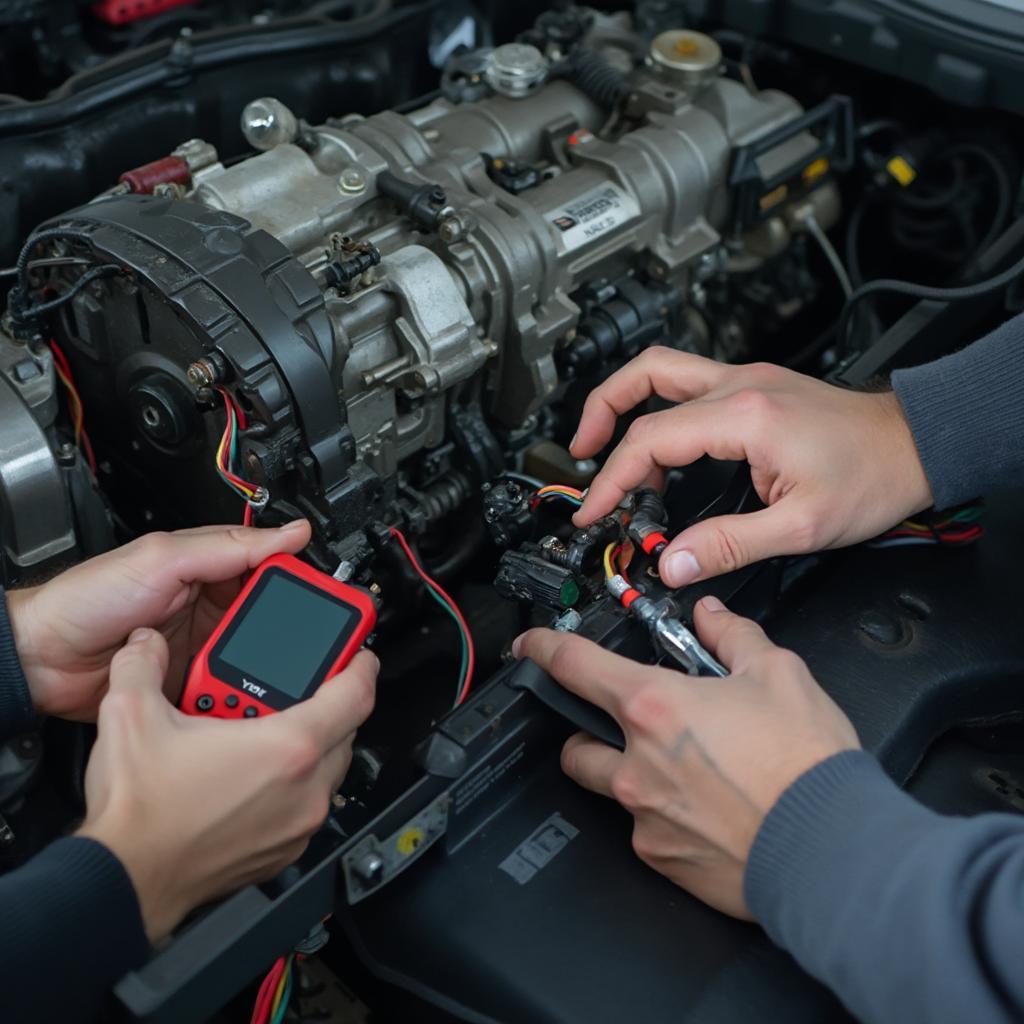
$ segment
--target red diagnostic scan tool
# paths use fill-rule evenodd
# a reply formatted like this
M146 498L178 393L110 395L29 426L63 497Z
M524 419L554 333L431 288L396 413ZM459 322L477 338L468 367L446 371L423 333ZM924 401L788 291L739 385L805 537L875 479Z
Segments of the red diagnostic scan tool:
M273 555L258 566L193 662L179 705L186 714L224 718L254 717L280 711L311 696L321 683L345 667L376 625L376 607L367 593L336 580L289 555Z

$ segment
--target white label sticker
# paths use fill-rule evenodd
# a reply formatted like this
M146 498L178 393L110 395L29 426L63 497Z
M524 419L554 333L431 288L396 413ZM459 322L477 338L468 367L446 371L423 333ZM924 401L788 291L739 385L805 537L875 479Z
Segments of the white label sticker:
M588 191L578 198L546 214L546 218L552 225L565 251L570 251L583 245L638 216L640 212L637 202L617 185L607 184Z

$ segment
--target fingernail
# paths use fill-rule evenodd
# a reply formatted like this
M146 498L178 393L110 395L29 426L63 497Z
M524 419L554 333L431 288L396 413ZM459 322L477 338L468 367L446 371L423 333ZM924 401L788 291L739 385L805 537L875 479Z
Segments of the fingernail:
M701 568L694 554L687 550L680 550L669 555L666 559L661 571L662 578L671 586L678 587L688 584L701 575Z
M298 519L282 525L278 528L282 532L296 530L303 527L306 521L302 519Z
M568 446L570 453L575 446L577 441L578 433L574 434Z
M136 644L146 642L152 635L154 630L147 628L138 628L131 633L127 641L128 644Z
M717 596L709 595L702 598L700 602L701 606L707 611L716 613L727 610L724 604Z
M523 637L522 633L513 640L511 647L512 654L515 658L519 658L519 651Z

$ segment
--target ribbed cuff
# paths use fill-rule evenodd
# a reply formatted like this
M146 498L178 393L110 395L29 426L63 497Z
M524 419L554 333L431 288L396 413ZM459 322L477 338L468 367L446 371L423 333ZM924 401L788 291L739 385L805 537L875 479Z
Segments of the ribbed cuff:
M21 868L2 879L4 933L13 940L10 947L0 939L0 948L6 949L11 982L2 995L5 1021L91 1020L114 982L146 960L149 950L137 897L129 876L116 856L99 842L83 837L69 837L56 841ZM41 957L55 967L44 975L60 983L32 986L29 979L41 977L38 964Z
M1024 359L1020 358L1024 341L1024 317L1018 316L966 349L926 365L892 373L892 387L904 411L938 508L947 508L980 495L997 486L1019 483L1024 471Z
M35 719L29 688L16 648L4 591L0 587L0 741L31 727Z

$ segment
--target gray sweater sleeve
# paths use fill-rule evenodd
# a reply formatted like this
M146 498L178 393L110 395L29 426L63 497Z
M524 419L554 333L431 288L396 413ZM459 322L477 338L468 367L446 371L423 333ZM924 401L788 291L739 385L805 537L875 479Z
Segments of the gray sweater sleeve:
M871 755L858 751L838 754L805 773L782 796L763 822L752 848L745 876L747 906L777 944L789 951L807 971L831 988L857 1018L868 1024L1021 1021L1024 1017L1024 974L1020 962L1020 937L1024 932L1024 816L988 814L970 818L945 817L928 810L895 786Z
M946 508L986 493L991 487L1019 484L1024 477L1024 313L1007 322L985 338L959 352L925 365L892 373L892 386L906 415L938 508Z

